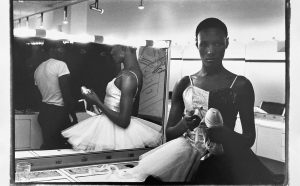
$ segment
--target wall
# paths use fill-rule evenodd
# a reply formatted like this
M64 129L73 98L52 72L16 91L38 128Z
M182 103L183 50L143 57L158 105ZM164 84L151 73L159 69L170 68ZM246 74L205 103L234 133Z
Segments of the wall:
M86 33L93 35L100 35L104 36L104 43L116 42L125 40L168 39L172 40L171 58L178 59L171 61L170 90L172 90L176 81L185 75L191 74L201 67L201 62L194 60L199 58L199 54L194 44L194 31L199 21L207 17L217 17L222 19L228 26L230 43L224 58L235 60L224 60L224 66L238 74L244 75L252 81L256 95L256 100L255 105L259 105L262 100L285 103L285 63L283 63L285 56L285 52L277 52L277 40L285 41L285 0L212 0L208 1L202 0L144 0L145 10L138 10L139 1L133 0L119 1L121 0L100 0L100 7L105 10L103 14L95 11L89 10L88 5L94 2L90 1L71 6L70 11L70 24L64 31L71 34ZM51 17L51 13L45 14L44 22L47 28L55 28L62 22L62 10L57 10ZM262 63L262 60L268 60L268 63ZM248 60L256 60L248 64ZM182 63L181 58L185 59ZM275 61L282 60L278 63Z
M194 31L199 21L207 17L216 17L221 19L228 25L229 37L233 40L245 42L251 41L253 37L258 40L269 40L273 38L280 40L285 40L285 4L285 0L209 0L211 1L201 0L144 0L145 10L138 10L139 1L135 0L103 0L99 1L99 6L105 10L103 15L96 11L92 11L87 7L95 1L90 0L68 7L68 14L70 21L70 28L65 28L64 32L70 33L83 32L93 35L102 35L106 37L112 36L122 39L135 39L139 38L146 39L170 39L174 42L178 42L182 43L187 42L194 43ZM58 9L54 11L44 13L44 26L47 30L56 28L62 24L63 16L63 9ZM30 17L30 28L35 28L39 25L40 15ZM22 24L24 26L24 20Z
M278 42L274 40L272 41L252 41L246 45L246 49L245 56L246 54L245 76L250 79L253 85L256 96L255 104L258 105L263 101L268 101L281 103L285 103L285 93L286 95L285 86L285 79L286 69L285 56L285 52L278 52Z
M199 54L194 44L194 31L199 21L207 17L220 17L228 26L230 43L226 53L225 58L235 60L224 60L224 66L235 73L246 76L253 84L256 97L255 105L258 106L263 100L276 102L285 103L285 65L284 61L285 57L285 52L277 52L277 40L285 40L284 0L257 0L245 1L232 0L226 1L214 0L210 1L196 0L189 0L185 1L181 0L174 1L168 0L160 0L144 1L145 10L139 10L137 1L113 1L103 0L100 7L105 9L104 14L100 14L94 11L88 11L87 32L92 35L104 35L104 42L113 38L121 40L150 39L168 39L172 40L173 44L171 52L170 79L169 90L172 91L175 84L181 77L195 73L201 66L201 62L194 60L199 58ZM257 60L254 62L245 62L245 59L250 60ZM268 60L268 63L262 63L263 60ZM282 60L278 63L275 61Z
M137 7L140 1L128 0L124 1L114 0L100 0L100 6L105 10L103 14L93 11L88 11L87 24L87 32L91 34L107 36L114 36L123 39L134 39L138 38L151 39L169 39L180 42L194 42L194 31L200 20L212 16L221 18L229 27L229 36L235 39L242 41L247 40L248 42L251 38L262 39L270 39L273 37L283 40L285 36L284 25L284 0L228 0L224 1L220 0L212 0L208 1L200 0L144 0L145 9L140 11Z
M70 7L70 24L67 24L71 26L70 27L69 33L72 34L82 34L87 32L87 22L88 2L84 2L82 3L76 4Z
M279 42L274 40L272 41L253 41L246 44L234 41L230 43L226 51L224 61L223 60L224 67L236 74L245 76L252 82L255 94L255 106L259 106L262 101L268 101L272 102L285 103L285 75L286 73L285 52L278 52L277 46ZM173 46L171 50L172 58L170 68L170 79L169 90L172 91L176 82L184 76L196 73L201 67L201 62L197 48L192 44L182 47L177 45Z

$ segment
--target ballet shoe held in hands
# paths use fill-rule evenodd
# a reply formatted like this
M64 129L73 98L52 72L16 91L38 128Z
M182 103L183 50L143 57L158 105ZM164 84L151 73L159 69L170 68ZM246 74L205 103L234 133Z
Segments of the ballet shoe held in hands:
M92 90L90 90L90 92L86 94L83 94L84 99L89 103L94 104L96 104L100 101L99 98L96 93Z

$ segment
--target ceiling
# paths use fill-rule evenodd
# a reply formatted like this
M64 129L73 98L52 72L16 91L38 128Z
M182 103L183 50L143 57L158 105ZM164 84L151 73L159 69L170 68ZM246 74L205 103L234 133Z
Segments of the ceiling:
M76 4L84 1L88 1L92 2L95 0L37 0L12 0L13 14L13 19L16 20L20 18L25 18L34 14L39 14L39 13L52 10L56 8L61 8L65 6L70 5ZM240 6L239 8L243 11L247 11L247 6L253 4L251 0L194 0L143 0L146 6L151 3L154 4L161 2L168 2L171 6L171 2L177 4L182 5L192 3L202 3L202 5L211 4L215 6L222 5L219 11L223 9L230 12L230 7L235 6ZM259 0L258 2L268 7L268 12L273 12L277 10L273 10L279 3L283 4L284 0ZM123 2L127 3L134 2L138 4L140 0L99 0L99 3L104 4L111 3L115 3L117 4ZM261 9L262 7L257 6L257 9ZM225 8L229 5L229 9Z
M74 4L82 2L88 0L52 0L48 1L44 0L36 1L38 0L22 0L24 1L17 0L13 0L12 7L13 5L13 19L15 20L20 18L24 18L31 15L41 13L39 12L43 12L51 10L65 6Z

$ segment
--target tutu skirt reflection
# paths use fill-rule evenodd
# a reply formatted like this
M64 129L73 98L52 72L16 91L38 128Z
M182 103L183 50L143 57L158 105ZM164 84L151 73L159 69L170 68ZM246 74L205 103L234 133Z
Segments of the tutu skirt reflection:
M155 129L146 124L150 122L132 116L129 126L125 129L120 127L114 124L106 115L102 114L100 115L94 116L82 121L75 125L62 131L62 135L66 138L68 138L68 142L72 145L75 150L94 151L112 150L129 149L135 148L154 147L159 145L161 141L161 133Z

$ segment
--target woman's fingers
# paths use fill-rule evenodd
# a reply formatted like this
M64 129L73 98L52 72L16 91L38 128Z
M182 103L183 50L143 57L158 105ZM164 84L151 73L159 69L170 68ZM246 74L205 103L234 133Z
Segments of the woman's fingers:
M198 126L201 120L198 116L194 115L192 116L184 116L184 118L186 122L186 124L190 130L192 130Z

